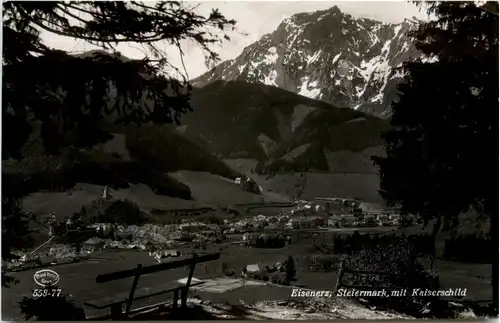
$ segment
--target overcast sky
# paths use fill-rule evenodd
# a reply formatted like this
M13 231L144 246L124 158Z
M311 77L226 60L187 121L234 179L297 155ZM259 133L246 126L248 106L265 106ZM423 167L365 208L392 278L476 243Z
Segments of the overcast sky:
M297 13L324 10L336 5L343 11L357 17L364 17L392 23L400 23L406 18L416 17L420 19L426 19L427 15L423 12L419 12L416 6L403 1L368 1L344 1L340 2L324 1L221 1L203 1L197 9L199 13L205 15L209 13L212 8L218 8L223 15L236 20L239 31L244 32L247 36L237 33L230 33L231 41L226 41L223 46L215 48L222 60L235 58L245 47L256 41L265 34L274 31L282 20ZM201 51L191 43L184 43L184 51L186 55L184 60L190 79L207 71ZM42 33L42 37L48 46L73 52L80 52L95 48L85 42ZM123 55L132 58L144 58L143 50L131 44L118 47ZM169 51L169 56L174 63L178 64L180 61L178 53ZM189 5L196 5L193 0Z

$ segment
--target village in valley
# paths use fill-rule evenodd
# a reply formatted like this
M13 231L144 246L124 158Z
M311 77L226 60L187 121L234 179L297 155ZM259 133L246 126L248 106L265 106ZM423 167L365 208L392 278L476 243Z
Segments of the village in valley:
M298 309L285 308L277 318L289 318L290 311L298 311L295 316L308 317L306 312L321 306L338 307L336 302L325 305L325 299L289 299L290 287L299 287L313 290L326 288L333 292L338 286L339 264L345 255L368 243L375 245L380 241L395 241L397 246L402 229L419 233L423 224L418 217L402 214L395 209L375 210L373 205L352 198L324 197L283 202L255 202L228 206L186 209L144 210L131 201L114 198L114 190L106 186L94 201L69 217L57 216L53 213L38 216L32 215L32 223L39 223L46 236L46 241L8 264L7 270L25 276L42 268L54 269L66 281L67 272L79 272L79 282L86 276L89 281L77 288L67 286L76 301L83 303L86 317L100 317L108 312L87 300L102 297L95 280L97 275L110 273L119 269L131 270L140 262L143 266L180 261L198 256L218 254L217 260L199 264L191 277L181 270L173 270L151 277L145 288L149 291L165 288L164 284L185 286L189 279L191 302L198 300L209 311L211 302L223 302L239 299L247 304L259 304L275 314L277 303L296 304ZM233 190L249 191L253 194L263 194L263 189L248 177L235 179ZM128 283L111 293L106 291L105 299L122 297L128 293ZM358 311L358 305L349 303L341 305L349 311ZM115 222L105 222L111 213ZM332 318L331 313L325 313L320 318ZM422 255L422 263L428 262L426 256ZM382 312L384 317L390 314ZM168 277L167 282L161 277Z
M205 2L175 1L143 2L7 1L3 3L2 199L2 321L161 320L221 320L458 319L498 317L498 252L491 252L498 242L498 2L407 2L342 4L338 3Z
M334 276L338 268L339 254L335 255L333 248L336 240L354 234L384 234L417 224L418 218L403 216L394 210L363 211L363 202L350 198L336 198L320 197L309 200L238 204L226 208L216 207L144 211L131 201L124 201L113 197L113 189L106 186L93 202L71 216L63 218L52 213L39 216L31 215L31 221L39 224L42 232L46 233L46 241L31 251L19 254L19 258L7 264L7 270L22 274L42 268L52 268L60 273L66 266L84 266L88 263L100 262L101 268L93 267L94 275L105 273L106 264L115 262L118 255L122 258L120 266L125 266L128 262L133 268L139 258L146 264L158 264L210 253L220 253L220 259L215 262L199 265L192 279L198 283L190 289L219 293L236 289L261 288L267 284L275 286L289 286L298 281L309 288L318 288L323 284L314 277L327 275L329 288L334 289ZM234 180L234 189L262 193L262 188L247 178ZM121 223L104 222L109 212L122 212ZM260 282L253 286L247 282L253 280ZM261 292L256 292L255 301L259 300ZM278 300L283 298L286 293L281 292Z
M88 213L84 206L81 211L58 222L54 213L41 216L37 220L46 230L49 237L47 241L28 254L22 254L19 260L12 266L26 267L35 264L53 264L101 250L110 249L150 251L151 256L158 258L181 255L170 248L180 245L196 249L205 248L210 244L229 244L252 247L266 247L270 245L279 247L298 242L301 232L350 234L355 231L366 232L387 232L403 226L409 226L419 223L418 217L404 216L393 210L386 210L366 212L361 207L363 202L349 198L336 198L318 197L310 201L302 200L284 203L252 203L231 208L225 210L221 208L154 210L177 216L175 221L169 220L162 223L138 225L134 224L96 223L93 217L88 215L104 205L111 205L114 201L110 188L105 187L101 195L93 204ZM234 182L242 189L247 189L239 177ZM61 237L68 239L68 244L57 244Z

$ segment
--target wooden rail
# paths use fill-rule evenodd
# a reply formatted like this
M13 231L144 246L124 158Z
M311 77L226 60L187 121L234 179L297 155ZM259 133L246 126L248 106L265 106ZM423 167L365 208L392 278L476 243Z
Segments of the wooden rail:
M196 263L206 262L219 259L221 253L215 253L217 254L212 254L200 256L195 256L192 258L185 259L169 262L144 267L121 271L105 274L100 275L96 277L96 283L103 283L122 279L136 276L137 274L142 275L158 272L189 265L192 264L194 257L196 257Z
M180 291L181 295L181 306L186 308L189 289L196 264L219 259L220 253L212 254L199 256L195 254L190 258L154 265L144 267L140 264L134 269L125 270L116 272L99 275L95 278L97 283L104 283L134 277L132 285L127 297L107 297L90 301L84 302L85 305L95 309L101 309L110 308L112 314L97 318L91 320L102 319L106 319L119 320L127 317L132 313L137 312L138 309L132 310L132 305L133 301L140 300L173 292L173 309L177 307ZM176 268L184 267L189 265L189 273L185 285L175 286L162 291L136 296L137 287L140 277L143 275L164 271ZM171 302L161 302L147 307L158 306ZM122 305L126 304L125 312L123 314Z

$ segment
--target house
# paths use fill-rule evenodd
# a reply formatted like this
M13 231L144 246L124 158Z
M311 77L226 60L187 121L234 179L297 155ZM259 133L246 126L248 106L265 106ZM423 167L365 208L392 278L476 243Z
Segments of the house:
M210 224L206 225L202 225L198 227L202 228L200 227L205 227L209 230L214 231L214 232L219 231L221 230L221 226L220 226L217 224Z
M403 226L405 227L410 226L414 224L414 220L413 216L409 215L404 215L399 217L398 225Z
M180 252L176 250L164 250L163 253L165 257L178 257L180 256Z
M340 214L352 210L353 207L359 206L360 202L355 199L343 198L323 198L316 197L314 200L315 204L319 205L321 209L322 209L329 214Z
M290 220L289 225L290 226L294 229L305 229L310 228L312 223L311 220L303 218L294 218Z
M248 245L255 245L257 242L258 237L259 239L260 234L258 233L250 233L248 232L243 234L243 241Z
M296 216L306 216L310 215L314 213L314 208L313 210L309 209L301 208L302 209L291 210L291 215Z
M390 224L389 216L386 214L379 214L376 216L376 220L379 224L380 225L386 225Z
M357 207L353 207L352 211L354 215L354 216L361 217L364 215L363 210L361 208Z
M342 224L341 223L341 222L344 216L340 215L333 215L328 218L328 222L327 222L329 227L335 227Z
M49 236L52 236L57 235L58 223L56 222L50 222L49 227Z
M105 199L109 199L111 198L111 194L109 193L109 189L107 184L103 190L102 198Z
M142 245L141 249L143 250L147 250L149 251L154 250L155 246L151 241L148 240Z
M75 228L75 224L71 217L66 221L66 229L67 231L72 230Z
M267 217L265 215L259 214L259 215L255 217L255 220L260 222L265 221Z
M180 225L179 226L179 230L183 232L197 232L201 231L204 226L199 225L196 223L184 223Z
M366 215L363 221L363 224L366 226L377 226L377 222L378 222L375 216L370 214L371 215Z
M348 214L350 215L346 215L342 216L342 218L340 223L341 227L348 227L353 226L356 221L356 217L352 215Z
M181 255L179 251L175 250L159 250L155 251L151 251L149 252L149 256L153 257L154 259L160 263L162 262L162 259L170 257L177 257Z
M311 228L312 224L312 221L309 219L299 219L299 223L298 221L299 227L301 229L306 229Z
M319 217L312 219L312 226L317 227L321 227L325 225L325 219L320 217Z
M95 228L94 225L88 226L89 230L95 230L95 231L99 236L104 237L106 238L115 236L116 233L112 224L108 223L99 223L101 224L96 224Z
M259 187L255 181L250 178L247 177L247 178L241 180L240 188L243 190L257 194L259 194L261 191Z
M105 245L105 241L101 239L97 238L91 238L89 239L83 243L82 248L83 249L90 252L94 252L103 249Z
M190 283L192 286L196 285L200 285L204 283L206 283L202 280L198 279L194 277L191 277L191 279ZM176 282L182 285L186 285L188 280L188 278L187 277L177 280Z
M251 265L247 265L246 268L246 272L248 273L252 273L259 272L260 270L260 266L257 264L253 264Z
M128 232L116 232L115 235L115 239L118 240L128 240L132 239L132 233Z
M389 214L389 222L393 225L398 225L400 216L397 214L396 214L392 213L394 214Z

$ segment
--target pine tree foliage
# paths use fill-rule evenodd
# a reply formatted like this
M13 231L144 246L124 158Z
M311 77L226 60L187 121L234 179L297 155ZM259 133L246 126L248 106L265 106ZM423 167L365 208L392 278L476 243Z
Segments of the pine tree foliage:
M209 60L218 60L218 55L210 48L228 38L227 32L234 29L235 21L226 19L217 9L205 17L197 14L183 2L172 1L151 3L145 2L36 1L20 2L3 2L3 25L2 143L2 159L14 158L22 159L21 149L33 132L35 123L41 124L41 134L46 154L51 155L60 154L63 147L85 148L109 138L101 126L103 121L130 124L178 122L180 115L190 109L189 102L191 88L185 67L176 67L168 59L165 48L172 46L178 49L182 57L181 41L187 40L198 44ZM2 172L4 188L2 199L2 258L7 260L13 249L18 249L28 229L19 201L25 194L21 193L23 184ZM41 40L41 32L89 43L101 49L93 52L77 55L51 48ZM142 59L126 59L117 50L117 46L124 43L133 43L142 46L147 55Z
M285 267L285 272L287 281L290 282L296 279L296 265L295 261L292 256L289 256L286 262Z
M209 59L215 60L219 57L210 47L230 37L223 33L235 27L235 21L227 19L215 9L208 17L200 16L181 2L171 1L152 4L145 2L10 2L3 3L3 99L2 118L4 122L3 137L9 138L2 152L4 158L21 158L19 151L31 132L31 121L38 120L42 122L42 134L46 151L51 154L58 153L63 146L73 145L81 147L91 145L105 137L98 124L104 117L111 114L118 123L166 123L179 120L180 115L190 109L189 104L190 87L185 70L175 66L168 60L164 50L168 44L176 46L182 55L181 40L190 40L199 45ZM87 55L71 55L66 52L49 48L40 38L41 31L86 42L103 49ZM148 54L144 59L134 60L125 59L116 49L121 43L133 43L141 45ZM177 71L175 78L171 75L171 71Z
M21 250L32 245L32 241L30 238L31 231L28 225L29 219L29 215L24 212L23 211L20 204L20 197L15 190L11 190L8 193L2 192L2 236L1 251L2 261L8 261L19 258L12 252L15 250ZM2 287L8 287L19 282L15 278L7 274L3 265L2 264L1 273ZM11 177L4 177L2 180L3 187L6 188L12 187L19 184L18 183L14 184Z
M417 59L404 64L402 69L405 74L405 82L399 86L400 96L392 105L391 130L383 135L387 158L373 157L374 163L379 167L380 179L380 195L391 205L399 205L404 212L417 213L423 217L426 225L431 218L437 218L436 230L442 222L457 227L458 215L472 206L485 218L489 217L491 221L490 237L493 249L498 247L498 119L499 115L498 50L498 2L488 2L480 6L473 2L458 2L441 1L437 2L416 2L438 19L421 24L413 34L416 47L427 56L428 60ZM493 304L498 304L498 259L492 263Z
M85 315L82 309L77 307L67 294L56 297L41 297L35 298L23 297L20 303L20 308L25 320L50 321L81 321L85 320Z
M442 2L420 3L438 18L423 25L413 34L417 48L431 59L427 61L417 60L406 63L403 67L407 81L399 87L400 93L398 101L393 103L392 130L384 134L387 158L374 158L375 163L379 166L381 179L381 195L392 205L400 205L405 211L419 213L427 219L443 215L449 220L471 205L482 205L490 216L496 216L498 192L498 15L477 6L470 2ZM498 13L498 3L487 3L488 8L495 6Z

